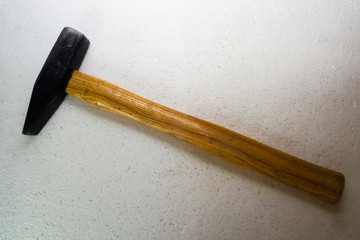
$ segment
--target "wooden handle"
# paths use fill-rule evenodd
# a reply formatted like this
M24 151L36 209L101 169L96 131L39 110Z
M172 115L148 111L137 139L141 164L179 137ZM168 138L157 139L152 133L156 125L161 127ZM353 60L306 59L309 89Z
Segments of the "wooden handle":
M309 193L326 202L332 204L337 204L340 199L344 186L345 179L343 174L305 161L275 149L225 128L211 123L185 114L163 106L129 92L106 81L75 71L74 71L65 92L96 106L135 120L175 137L196 147L218 157L254 171L271 177L279 181Z

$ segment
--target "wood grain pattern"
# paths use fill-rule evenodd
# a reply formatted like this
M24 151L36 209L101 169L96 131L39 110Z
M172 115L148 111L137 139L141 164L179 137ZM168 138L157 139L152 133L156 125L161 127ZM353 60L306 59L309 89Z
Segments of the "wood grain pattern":
M158 104L129 92L106 81L75 71L74 72L65 91L78 98L96 106L107 110L130 118L168 134L194 146L202 150L218 157L254 171L271 177L279 181L309 193L326 202L332 204L337 204L340 199L344 186L345 179L343 174L305 161L275 149L225 128L203 120L193 117Z

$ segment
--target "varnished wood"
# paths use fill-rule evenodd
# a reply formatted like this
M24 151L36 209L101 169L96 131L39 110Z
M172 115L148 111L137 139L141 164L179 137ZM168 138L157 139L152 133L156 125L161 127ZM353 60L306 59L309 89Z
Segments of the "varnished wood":
M74 72L65 91L78 98L96 106L135 120L168 134L192 145L202 150L218 157L254 171L271 177L279 181L309 193L326 202L332 204L337 204L340 199L344 186L345 179L343 174L305 161L280 151L237 133L230 130L206 121L193 117L158 104L129 92L106 81L75 71Z

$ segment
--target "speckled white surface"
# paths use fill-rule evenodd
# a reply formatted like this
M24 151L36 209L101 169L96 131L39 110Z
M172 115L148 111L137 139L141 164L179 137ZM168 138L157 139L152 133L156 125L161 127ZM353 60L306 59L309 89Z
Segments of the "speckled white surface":
M201 1L4 1L0 2L0 81L2 85L0 89L0 239L360 239L360 177L359 145L360 131L360 32L359 1ZM312 197L270 179L212 157L154 130L118 116L99 110L72 97L67 98L40 134L34 137L20 135L34 82L53 44L64 26L72 26L85 34L91 41L90 49L81 67L83 72L105 79L135 93L162 104L224 126L306 160L345 173L346 183L342 201L334 207L325 204Z

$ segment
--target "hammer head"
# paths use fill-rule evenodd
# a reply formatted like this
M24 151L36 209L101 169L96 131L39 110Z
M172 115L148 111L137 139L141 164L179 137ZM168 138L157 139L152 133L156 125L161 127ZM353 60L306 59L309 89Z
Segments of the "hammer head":
M67 95L65 90L73 71L79 69L90 43L88 39L81 33L76 30L66 26L62 31L51 51L35 83L32 94L22 133L26 135L37 135L53 114L57 109Z

